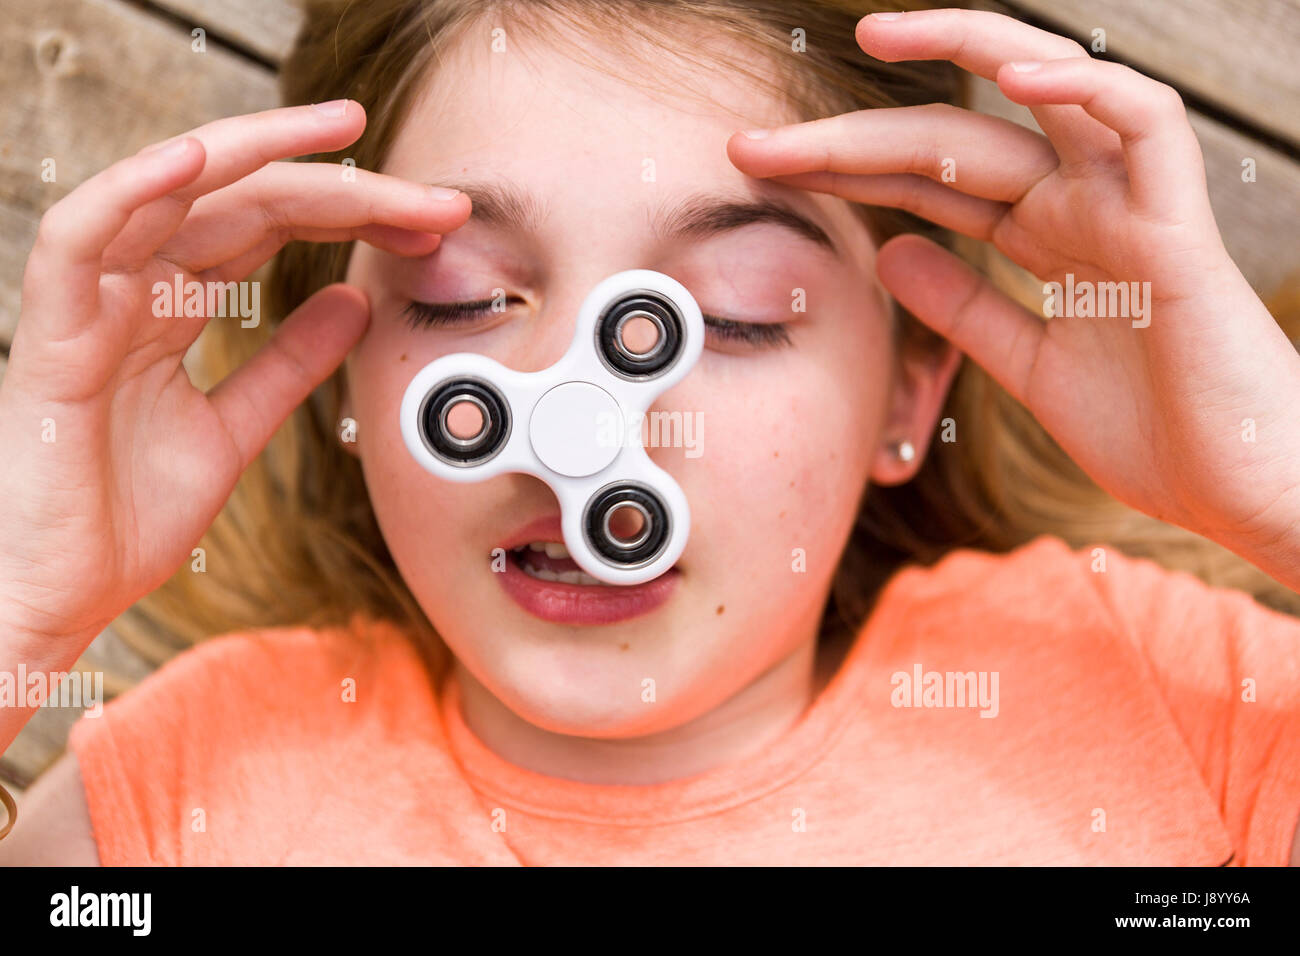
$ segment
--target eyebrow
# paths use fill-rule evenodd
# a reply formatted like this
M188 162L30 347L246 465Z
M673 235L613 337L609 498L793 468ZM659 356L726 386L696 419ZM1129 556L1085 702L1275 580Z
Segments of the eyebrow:
M742 194L694 193L670 205L662 205L651 212L649 218L651 231L658 239L706 238L738 229L748 225L765 223L777 225L842 259L841 252L825 230L812 219L777 199ZM457 189L470 197L473 207L471 219L506 230L524 232L537 232L549 213L549 207L531 194L509 183L498 181L457 182L441 180L431 184Z
M549 208L538 202L532 194L520 189L509 183L498 181L460 182L439 180L429 184L458 190L468 196L472 203L471 219L499 228L524 232L537 232L549 213Z
M825 230L812 219L788 205L772 198L722 194L698 193L681 200L670 208L662 207L651 214L651 229L657 237L668 239L689 237L706 238L753 224L767 223L777 225L839 257L840 251Z

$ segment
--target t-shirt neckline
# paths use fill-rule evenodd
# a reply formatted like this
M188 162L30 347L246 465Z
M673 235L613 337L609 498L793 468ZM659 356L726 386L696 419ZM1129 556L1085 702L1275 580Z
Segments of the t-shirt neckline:
M888 619L893 616L887 598L906 569L886 583L872 612L857 634L836 671L798 721L760 753L729 762L694 775L660 783L643 785L595 784L542 774L512 764L488 748L468 727L461 712L461 689L451 668L439 691L439 707L450 750L473 787L481 794L504 805L537 816L595 824L643 826L671 823L712 815L753 800L784 786L817 764L834 743L864 700L863 689L872 661L887 649Z

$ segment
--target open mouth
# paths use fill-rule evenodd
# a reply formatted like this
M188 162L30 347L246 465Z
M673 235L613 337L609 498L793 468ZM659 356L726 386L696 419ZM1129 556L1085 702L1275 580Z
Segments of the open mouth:
M507 552L504 573L494 574L509 597L524 610L535 617L554 623L574 625L611 624L646 614L662 606L672 594L682 576L681 570L675 566L649 581L634 585L613 585L601 581L582 570L572 558L561 540L562 532L558 515L533 522L501 545Z
M604 586L600 580L583 571L569 555L567 549L562 543L550 541L533 541L511 550L511 555L525 574L537 580L587 586Z

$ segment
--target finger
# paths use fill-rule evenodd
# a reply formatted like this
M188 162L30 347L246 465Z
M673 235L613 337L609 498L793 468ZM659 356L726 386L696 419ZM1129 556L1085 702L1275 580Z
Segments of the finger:
M345 100L322 104L280 108L215 120L186 134L202 142L208 158L200 176L173 193L139 210L110 251L110 260L132 267L144 261L180 226L194 200L230 184L276 160L341 149L358 138L366 125L365 109L353 101Z
M209 160L202 176L187 188L178 191L178 197L189 201L228 185L276 160L338 150L356 140L366 125L365 110L360 104L350 100L341 100L328 103L272 109L256 113L220 119L199 127L191 134L204 143L209 152Z
M1206 189L1203 161L1196 136L1188 122L1182 99L1174 88L1151 79L1124 65L1102 61L1078 59L1006 64L997 73L997 83L1009 99L1022 104L1075 103L1118 134L1123 149L1134 199L1148 210L1173 208L1184 197L1205 195Z
M322 288L290 314L261 349L209 391L208 398L239 451L242 471L260 453L276 430L312 390L336 370L351 348L360 340L368 324L369 307L361 290L340 283Z
M800 188L832 194L853 202L901 209L944 227L984 241L990 240L997 225L1011 208L1007 203L970 196L918 175L904 174L859 175L823 172L815 172L771 177L772 181Z
M962 260L931 241L915 235L896 236L880 248L877 258L877 272L884 286L904 308L976 361L1016 399L1024 404L1039 351L1046 340L1046 324L999 291Z
M104 251L138 208L194 180L204 167L205 155L202 145L192 137L182 137L121 160L82 183L49 209L42 218L23 282L24 315L38 315L37 321L55 337L64 338L75 334L94 319Z
M341 241L357 237L356 229L373 224L439 234L458 228L467 220L472 204L459 192L450 201L435 187L364 170L354 170L345 182L337 164L271 163L237 182L196 202L184 226L156 251L159 256L195 272L215 268L263 244L268 237L278 238L281 244L295 238L317 241ZM369 237L391 238L393 234L370 231Z
M760 139L737 133L726 145L733 163L745 174L759 177L821 171L862 175L911 173L945 183L964 193L1001 202L1017 202L1030 188L1058 167L1058 157L1045 137L1007 120L973 112L943 103L916 107L868 109L765 131Z
M1076 41L1042 30L1006 16L987 11L946 9L913 11L898 15L876 14L862 18L855 33L860 47L870 55L887 62L936 59L947 60L977 75L993 81L1003 62L1091 57ZM1033 115L1063 161L1073 163L1103 150L1114 137L1076 105L1048 105L1033 107Z
M433 234L378 225L370 225L351 229L329 230L303 230L290 238L314 242L342 242L358 240L402 257L418 257L430 254L440 245L441 237ZM243 280L273 258L287 242L281 236L273 234L251 249L226 262L197 274L196 278L202 282L227 282Z

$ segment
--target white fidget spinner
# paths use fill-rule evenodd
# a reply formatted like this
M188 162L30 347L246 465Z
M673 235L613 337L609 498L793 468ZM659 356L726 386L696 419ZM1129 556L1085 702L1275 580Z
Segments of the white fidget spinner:
M433 475L452 481L479 481L510 472L528 473L545 481L559 499L564 544L573 560L587 573L607 583L627 585L648 581L672 566L682 552L689 533L690 513L683 491L672 477L650 461L641 442L640 425L652 401L690 372L703 348L704 326L699 306L684 286L662 273L631 269L605 278L589 293L579 309L574 337L565 354L550 368L530 373L516 372L481 354L457 353L434 360L418 372L407 387L400 408L400 430L410 454Z

